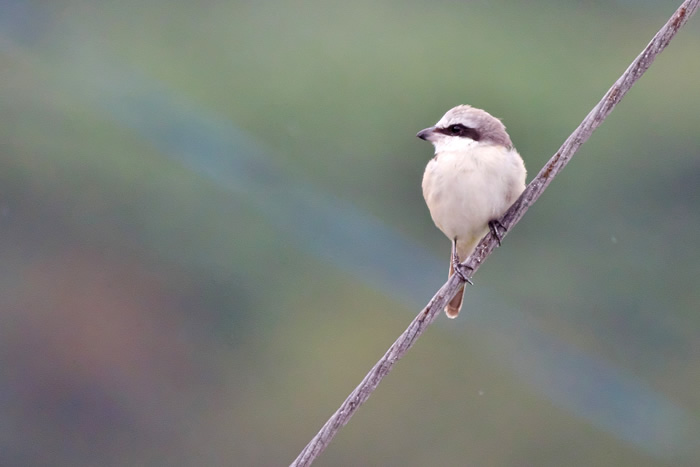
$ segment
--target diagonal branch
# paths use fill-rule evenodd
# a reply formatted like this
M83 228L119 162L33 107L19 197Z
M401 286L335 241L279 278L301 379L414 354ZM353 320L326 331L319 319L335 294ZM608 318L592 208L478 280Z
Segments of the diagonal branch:
M692 16L698 8L700 0L685 0L668 21L587 116L527 187L521 196L499 221L507 229L511 228L520 220L527 210L540 196L556 175L562 170L582 144L586 142L596 128L603 122L632 86L649 67L660 52L665 49L677 32ZM342 426L346 424L358 408L366 401L382 380L391 370L393 366L410 348L455 294L463 282L456 273L444 284L398 339L394 343L308 444L290 466L295 467L308 466L321 454ZM472 255L463 263L473 270L472 275L497 246L497 238L490 232L479 244Z

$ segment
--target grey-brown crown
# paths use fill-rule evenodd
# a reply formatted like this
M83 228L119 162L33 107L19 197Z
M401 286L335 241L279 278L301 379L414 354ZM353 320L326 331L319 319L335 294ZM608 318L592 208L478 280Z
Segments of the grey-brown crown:
M435 131L449 136L466 137L476 141L489 142L511 148L513 147L512 143L504 125L500 120L483 110L466 105L459 105L449 110L440 120L435 127Z

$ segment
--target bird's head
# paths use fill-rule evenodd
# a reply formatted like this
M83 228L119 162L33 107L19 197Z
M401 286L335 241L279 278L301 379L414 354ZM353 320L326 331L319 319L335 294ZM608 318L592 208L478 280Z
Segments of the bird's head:
M435 146L436 153L447 151L461 151L470 150L479 145L499 145L511 149L512 143L502 122L485 111L466 105L460 105L451 109L440 119L436 125L420 131L416 136L430 142Z

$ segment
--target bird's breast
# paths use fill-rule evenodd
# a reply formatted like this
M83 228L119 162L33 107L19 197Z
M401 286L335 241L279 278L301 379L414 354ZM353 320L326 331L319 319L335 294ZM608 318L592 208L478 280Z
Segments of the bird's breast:
M434 222L449 238L475 244L487 231L489 221L501 216L523 189L525 176L524 167L517 153L513 154L520 164L514 164L509 150L498 146L489 146L464 153L450 152L439 153L427 164L422 183L423 194ZM519 190L513 197L513 191Z

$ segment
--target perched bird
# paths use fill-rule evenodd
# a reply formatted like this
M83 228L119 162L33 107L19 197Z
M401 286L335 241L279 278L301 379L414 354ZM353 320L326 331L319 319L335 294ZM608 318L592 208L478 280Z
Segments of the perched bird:
M460 274L459 263L467 258L473 251L478 243L491 228L500 242L497 221L525 189L526 170L522 159L514 147L502 122L485 111L466 105L460 105L449 110L435 125L418 132L417 137L433 143L436 155L427 163L422 182L422 191L434 223L452 241L452 252L449 270L450 276L456 272ZM464 285L444 309L448 317L455 318L461 309Z

